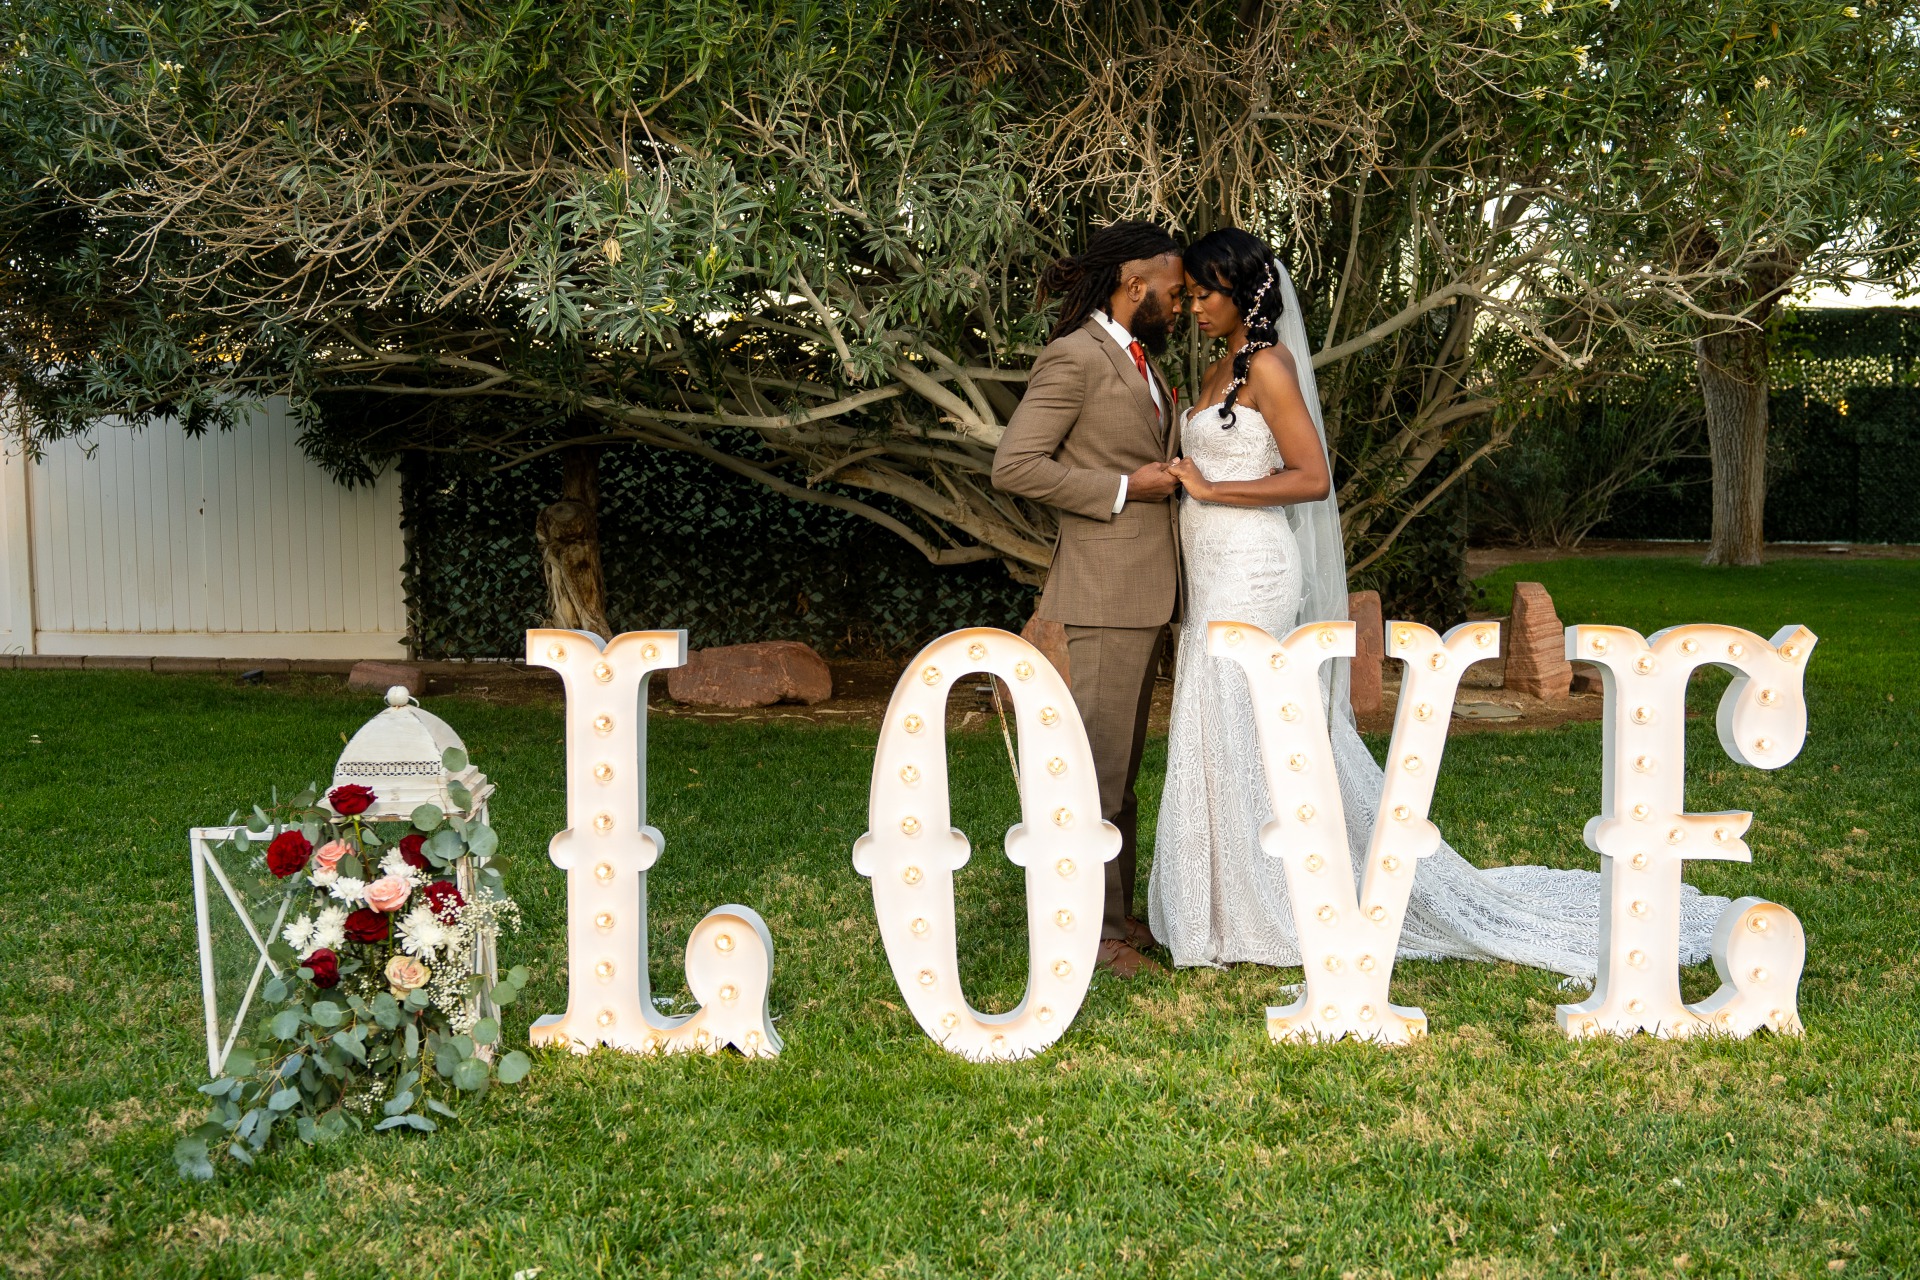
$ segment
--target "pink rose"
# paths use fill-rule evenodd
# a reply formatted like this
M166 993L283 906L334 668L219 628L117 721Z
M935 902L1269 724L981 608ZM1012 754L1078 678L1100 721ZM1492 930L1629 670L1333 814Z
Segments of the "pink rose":
M352 846L344 840L334 840L319 847L313 855L313 861L321 870L332 871L337 869L337 865L342 858L352 852Z
M378 912L391 913L398 911L406 902L413 888L408 879L395 875L389 875L369 883L364 889L367 905Z

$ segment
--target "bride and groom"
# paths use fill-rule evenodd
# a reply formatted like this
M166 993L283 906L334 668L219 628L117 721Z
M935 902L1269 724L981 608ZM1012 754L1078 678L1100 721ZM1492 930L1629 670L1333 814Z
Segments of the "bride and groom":
M1130 221L1101 228L1080 253L1054 263L1042 277L1043 296L1060 299L1060 316L994 457L994 485L1057 511L1060 535L1036 616L1065 626L1072 690L1093 750L1103 817L1120 829L1123 847L1108 867L1099 963L1124 978L1159 965L1145 954L1157 941L1180 967L1250 962L1278 966L1301 963L1283 865L1260 851L1259 830L1272 817L1245 676L1205 651L1209 621L1247 622L1281 638L1299 625L1348 617L1344 550L1308 339L1289 275L1263 242L1241 229L1219 229L1183 248L1162 227ZM1594 975L1599 944L1599 873L1532 867L1476 868L1445 843L1419 866L1399 950L1404 957L1505 960L1579 976ZM1170 622L1178 633L1166 780L1159 809L1145 923L1135 916L1138 775L1161 646ZM1384 778L1352 720L1343 661L1325 668L1323 689L1355 873L1363 864ZM1224 345L1185 412L1149 357L1164 351L1182 313L1190 311L1198 330ZM1683 902L1682 963L1704 959L1723 900L1689 892Z

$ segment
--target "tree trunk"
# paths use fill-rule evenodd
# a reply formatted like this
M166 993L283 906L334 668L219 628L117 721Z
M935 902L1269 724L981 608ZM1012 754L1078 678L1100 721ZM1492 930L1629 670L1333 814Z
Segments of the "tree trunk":
M598 521L599 491L597 471L599 450L591 446L572 446L563 451L562 498L542 510L536 521L536 539L540 549L549 598L548 626L589 632L608 639L613 633L607 618Z
M1712 528L1710 549L1704 561L1705 565L1757 566L1763 563L1766 445L1769 422L1767 336L1762 330L1743 326L1704 336L1695 342L1698 374L1703 397L1712 464Z

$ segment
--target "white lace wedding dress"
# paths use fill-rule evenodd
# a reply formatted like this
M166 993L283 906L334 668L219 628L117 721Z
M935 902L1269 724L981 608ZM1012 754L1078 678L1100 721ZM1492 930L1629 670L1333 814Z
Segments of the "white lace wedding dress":
M1205 653L1207 622L1239 620L1282 638L1298 624L1307 571L1286 509L1232 507L1182 498L1180 516L1185 585L1166 773L1149 883L1149 926L1180 967L1251 962L1279 966L1301 963L1283 866L1259 848L1258 831L1271 817L1247 685L1236 665ZM1403 957L1504 960L1585 978L1596 972L1601 881L1597 871L1522 867L1477 869L1445 842L1418 866L1399 954ZM1257 412L1241 407L1233 427L1224 429L1218 408L1203 409L1184 424L1183 451L1211 481L1260 479L1283 465L1270 428ZM1327 716L1357 882L1375 817L1384 775L1346 714ZM1689 885L1683 903L1681 958L1692 964L1709 956L1712 930L1728 900L1701 895Z

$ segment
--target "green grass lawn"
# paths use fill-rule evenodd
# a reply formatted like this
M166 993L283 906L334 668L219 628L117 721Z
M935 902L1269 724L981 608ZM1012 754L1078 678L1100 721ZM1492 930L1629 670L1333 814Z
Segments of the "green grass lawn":
M1759 571L1709 572L1683 562L1637 559L1523 566L1485 581L1494 605L1517 577L1546 581L1566 623L1808 625L1821 636L1808 677L1813 725L1803 757L1772 776L1727 762L1705 717L1692 725L1689 807L1754 809L1753 864L1692 863L1688 877L1708 892L1769 896L1799 913L1809 938L1801 1040L1567 1043L1554 1027L1555 977L1502 965L1402 963L1395 999L1425 1007L1434 1033L1412 1048L1271 1045L1261 1015L1296 971L1189 972L1126 984L1102 976L1061 1044L1027 1064L972 1066L933 1047L900 1006L849 846L863 829L873 733L851 728L654 721L651 815L668 842L652 881L656 989L678 993L686 933L712 905L738 900L766 916L776 947L773 1001L787 1048L780 1060L536 1056L535 1074L432 1137L365 1134L313 1151L293 1146L202 1186L178 1180L169 1154L177 1133L197 1121L205 1065L186 832L280 786L326 777L342 741L378 704L314 684L243 688L207 677L0 672L0 1267L22 1276L542 1276L1132 1276L1920 1273L1916 1029L1920 562L1784 562ZM1465 735L1451 742L1434 810L1444 832L1477 862L1596 866L1578 834L1599 803L1600 729L1590 723L1547 732ZM527 923L502 949L537 972L506 1033L524 1045L527 1018L563 1007L564 883L543 852L562 819L560 709L433 700L500 788L494 810ZM953 737L956 821L972 834L976 856L959 878L963 970L977 1006L1012 1004L1025 974L1019 878L998 847L1017 810L998 731ZM1142 787L1150 833L1165 744L1154 743ZM1706 966L1685 978L1690 998L1716 985Z

